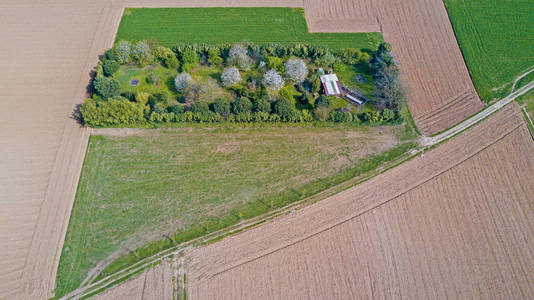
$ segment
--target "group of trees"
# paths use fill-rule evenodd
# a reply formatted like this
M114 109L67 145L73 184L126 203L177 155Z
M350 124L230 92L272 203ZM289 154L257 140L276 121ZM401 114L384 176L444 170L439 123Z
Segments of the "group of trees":
M382 44L372 58L365 52L355 49L346 49L334 51L324 47L300 44L289 46L273 44L260 46L251 44L221 45L177 45L171 49L160 46L152 46L143 41L137 42L120 41L111 49L106 52L97 67L93 87L97 96L87 101L80 111L86 124L90 126L127 126L152 124L162 122L258 122L295 122L324 121L378 124L397 123L402 121L399 111L402 88L398 80L398 69L393 61L389 44ZM316 72L309 72L308 63L327 68L334 68L361 63L370 64L377 87L375 94L379 111L354 114L346 107L334 108L329 97L318 95L322 85ZM177 69L181 72L174 79L174 87L183 101L179 103L165 94L135 93L121 92L119 82L112 77L122 64L137 64L142 67L154 63L159 63L168 68ZM219 80L207 76L203 78L194 77L189 73L200 64L217 67L222 70ZM153 72L148 80L154 84L160 83L157 74ZM262 74L260 78L252 78L249 71Z

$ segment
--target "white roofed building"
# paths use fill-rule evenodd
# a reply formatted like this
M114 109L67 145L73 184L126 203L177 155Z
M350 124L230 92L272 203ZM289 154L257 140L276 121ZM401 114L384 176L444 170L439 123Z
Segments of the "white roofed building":
M323 75L320 75L320 79L324 90L326 95L331 96L342 95L343 93L343 89L342 91L341 85L336 74L327 74Z

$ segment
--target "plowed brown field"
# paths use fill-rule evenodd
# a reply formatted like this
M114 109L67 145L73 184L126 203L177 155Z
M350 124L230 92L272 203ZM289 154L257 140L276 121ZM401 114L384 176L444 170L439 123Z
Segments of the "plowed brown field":
M96 300L114 300L118 299L137 300L173 300L173 294L172 271L170 264L164 262L153 268L147 270L140 275L131 280L126 281L120 285L107 290L103 293L92 298Z
M421 156L355 187L321 202L261 226L190 253L187 274L188 299L322 298L407 298L411 299L448 298L526 298L534 293L534 207L532 179L534 175L534 144L521 118L516 104L510 105L477 126Z
M441 0L382 0L378 1L358 0L341 1L337 0L306 0L305 5L306 17L310 31L319 32L349 32L382 31L385 40L391 43L399 61L402 75L407 85L409 97L408 104L419 129L426 134L433 134L453 126L484 107L474 88L457 42L444 5Z
M104 1L78 2L55 0L38 3L34 1L1 1L0 6L0 37L4 44L0 48L1 81L0 97L3 107L0 111L0 200L2 207L0 212L0 299L45 299L50 297L55 286L56 272L89 134L89 130L81 127L70 117L76 104L83 100L89 79L89 73L96 63L98 55L113 42L114 30L120 18L121 10Z

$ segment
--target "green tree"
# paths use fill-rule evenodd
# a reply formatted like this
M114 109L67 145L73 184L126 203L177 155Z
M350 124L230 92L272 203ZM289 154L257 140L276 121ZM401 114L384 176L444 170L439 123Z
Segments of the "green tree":
M297 113L294 106L289 100L285 99L280 99L275 103L274 108L274 112L281 117L282 120L285 121L291 122L296 121L297 115Z
M252 105L251 100L245 97L242 97L233 102L232 107L233 111L235 114L246 113L250 113L252 109Z
M119 68L119 65L117 61L113 60L107 60L102 63L103 71L103 72L105 76L110 76L114 74Z
M120 95L120 85L118 81L112 78L106 77L102 77L94 80L93 85L98 95L100 95L102 98L107 99L116 97Z
M195 101L197 102L193 102L190 107L191 112L196 113L206 113L209 111L209 107L207 102L201 101Z
M229 100L222 98L223 99L218 99L217 101L213 103L213 108L214 112L219 114L224 117L230 115L231 111L231 103Z
M271 106L270 102L266 99L262 98L258 98L254 103L253 108L254 112L258 112L269 113L271 112Z

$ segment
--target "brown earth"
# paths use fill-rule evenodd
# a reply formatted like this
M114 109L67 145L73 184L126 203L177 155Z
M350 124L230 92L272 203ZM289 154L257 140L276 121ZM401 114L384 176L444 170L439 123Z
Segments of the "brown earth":
M92 298L96 300L113 300L117 299L140 300L173 300L173 293L172 270L169 263L163 262L152 268L145 271L139 276L125 282L118 286L113 287L98 295Z
M363 0L306 0L305 9L309 30L315 32L366 32L370 30L382 32L385 40L391 43L400 65L401 73L408 89L408 104L418 127L424 134L433 134L449 128L482 109L484 106L477 95L457 42L444 5L442 0L377 0L373 1Z
M306 208L258 227L193 251L189 256L186 268L188 299L326 298L407 298L411 299L450 298L476 299L497 298L527 298L534 294L534 253L534 207L532 179L534 175L534 145L517 106L513 103L487 120L457 137L418 157L367 182Z

